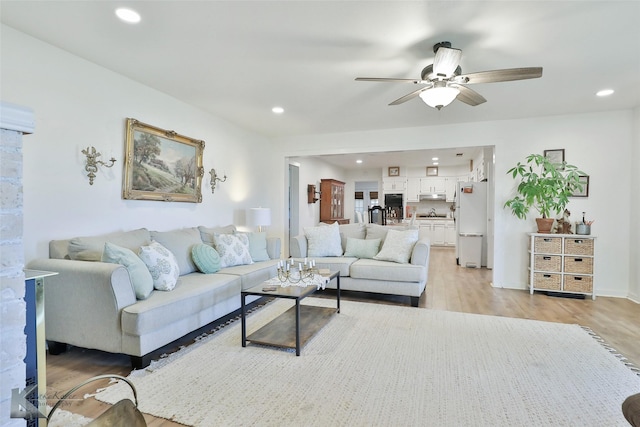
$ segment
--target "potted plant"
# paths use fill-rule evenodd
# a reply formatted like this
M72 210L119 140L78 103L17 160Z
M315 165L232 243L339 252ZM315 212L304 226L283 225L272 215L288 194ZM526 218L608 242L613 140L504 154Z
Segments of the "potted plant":
M507 174L511 175L515 180L519 180L516 196L506 201L504 207L509 208L517 218L526 219L530 209L535 208L542 217L537 219L539 233L549 233L554 221L552 214L563 212L569 201L569 197L577 191L582 191L582 185L579 175L586 175L576 167L565 162L559 163L553 163L547 157L537 154L531 154L526 157L526 163L518 162L516 166L508 170Z

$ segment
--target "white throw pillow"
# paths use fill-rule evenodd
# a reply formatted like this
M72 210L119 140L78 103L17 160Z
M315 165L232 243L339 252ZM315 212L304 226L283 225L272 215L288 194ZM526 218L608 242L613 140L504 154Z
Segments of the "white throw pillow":
M239 265L252 264L253 261L250 254L249 245L249 237L245 234L214 234L214 247L220 256L221 268L224 268Z
M305 235L308 241L308 256L311 257L338 256L342 256L342 249L339 224L336 222L330 225L323 225L315 227L310 227L304 228Z
M382 249L380 251L373 259L378 260L390 261L400 263L407 264L409 261L415 244L418 240L419 231L416 229L412 229L403 231L399 231L391 229L387 233Z
M180 271L178 263L172 252L158 242L153 241L149 245L140 247L139 256L141 260L145 263L153 279L154 289L164 291L170 291L174 289L177 283Z

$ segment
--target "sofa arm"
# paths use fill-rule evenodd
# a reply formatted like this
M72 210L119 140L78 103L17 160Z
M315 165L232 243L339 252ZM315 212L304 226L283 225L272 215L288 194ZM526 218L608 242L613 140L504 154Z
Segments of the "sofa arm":
M291 257L296 258L303 258L307 257L307 240L305 235L300 235L291 237L290 242L290 253Z
M274 237L271 237L267 238L267 252L269 256L270 259L280 259L281 253L281 242L280 238Z
M28 263L28 268L59 273L46 278L44 287L45 301L45 333L48 340L117 353L122 352L121 309L136 302L136 297L127 269L120 265L107 263L56 259L38 259Z
M430 252L430 238L425 237L417 241L414 247L412 252L410 264L417 265L425 266L428 268Z

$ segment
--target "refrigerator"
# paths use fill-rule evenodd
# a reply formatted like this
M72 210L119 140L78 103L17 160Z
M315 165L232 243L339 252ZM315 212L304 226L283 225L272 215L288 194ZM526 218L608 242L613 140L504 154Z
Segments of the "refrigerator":
M457 182L455 201L456 207L455 211L456 237L456 261L458 265L470 268L480 268L487 265L487 182Z

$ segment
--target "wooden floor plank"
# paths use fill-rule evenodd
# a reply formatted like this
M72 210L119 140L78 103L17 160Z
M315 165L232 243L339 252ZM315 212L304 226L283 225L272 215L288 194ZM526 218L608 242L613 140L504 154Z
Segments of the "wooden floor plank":
M455 262L455 249L432 247L430 259L429 278L426 290L419 301L419 307L434 309L575 324L589 327L636 366L640 366L640 305L623 298L599 297L595 300L552 297L541 294L530 295L528 291L496 288L492 286L492 271L485 269L469 269L457 266ZM59 395L87 378L102 374L113 373L126 376L130 371L128 357L92 350L71 347L69 351L60 356L47 356L47 396ZM409 305L408 299L403 297L388 297L343 291L341 295L343 299L388 304ZM71 402L64 409L94 418L109 406L90 398L80 402ZM168 427L182 425L168 420L145 415L149 427ZM208 329L204 329L188 336L180 343L175 343L173 351L178 349L177 345L190 343L197 334ZM93 387L87 386L83 393L93 392L105 384L99 384Z

